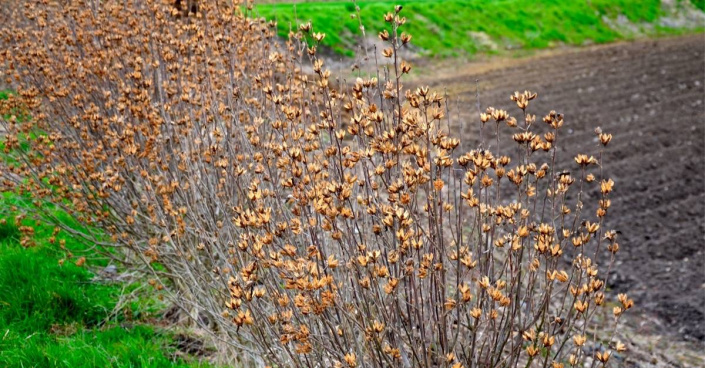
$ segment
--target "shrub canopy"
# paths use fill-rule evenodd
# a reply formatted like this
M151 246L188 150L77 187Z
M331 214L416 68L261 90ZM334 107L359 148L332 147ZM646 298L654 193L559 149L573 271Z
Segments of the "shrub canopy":
M387 45L379 57L388 61L377 69L362 71L352 84L334 79L315 49L325 36L303 23L293 30L286 44L276 39L276 24L248 16L249 8L225 1L201 1L193 12L176 9L169 1L108 0L55 2L22 1L5 5L0 60L5 78L18 92L2 103L5 159L0 166L4 189L30 195L39 207L48 202L65 210L81 223L101 228L110 236L97 247L159 281L154 285L168 288L175 301L218 338L229 343L246 362L280 366L451 367L582 364L588 356L606 364L611 354L600 345L621 349L600 327L591 339L597 356L583 350L593 317L605 302L604 277L597 269L605 248L610 261L618 249L615 232L602 228L614 182L603 176L602 156L579 155L571 173L556 166L563 116L550 111L542 120L527 111L534 92L514 93L517 115L491 107L476 115L483 132L478 148L468 150L452 133L459 125L450 121L445 98L425 87L406 90L401 82L412 66L398 55L412 38L403 31L405 19L399 7L383 16L388 27L378 35ZM599 187L594 212L583 211L587 186ZM620 296L616 317L633 304L626 296ZM502 143L499 130L510 130L512 140ZM604 146L612 135L597 132Z

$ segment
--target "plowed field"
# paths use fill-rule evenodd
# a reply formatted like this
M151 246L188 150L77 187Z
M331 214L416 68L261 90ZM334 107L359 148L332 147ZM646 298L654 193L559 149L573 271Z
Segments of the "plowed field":
M476 62L430 73L427 83L445 90L459 102L450 106L460 114L461 120L473 120L463 130L463 138L471 140L480 134L477 121L476 92L478 88L482 106L496 106L517 114L518 110L508 98L513 91L528 89L539 93L539 98L529 108L539 119L551 109L564 113L566 121L559 146L567 148L562 154L566 166L576 153L597 153L594 129L598 126L615 136L606 155L606 174L616 181L612 207L607 226L621 231L619 263L610 275L609 286L616 291L629 293L638 304L640 312L660 322L650 326L639 326L646 331L702 342L705 338L704 308L705 302L705 104L705 35L639 41L551 53L518 60L499 60L495 62Z

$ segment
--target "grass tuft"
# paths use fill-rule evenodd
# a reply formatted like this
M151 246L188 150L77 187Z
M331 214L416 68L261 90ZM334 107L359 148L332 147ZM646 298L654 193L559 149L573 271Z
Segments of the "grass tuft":
M141 322L139 317L150 318L158 308L154 300L138 300L130 305L135 321L128 321L121 315L110 320L109 316L122 292L122 285L93 282L94 275L83 267L77 267L70 258L60 266L57 246L48 240L54 228L47 226L35 226L35 246L26 249L18 244L22 235L14 222L14 218L6 214L0 223L0 367L194 367L205 366L198 362L189 362L174 357L173 339L171 334L153 326ZM16 198L6 195L0 198L0 206L7 208L17 204ZM65 239L70 249L80 249L83 245L70 243L71 239L58 235L57 239Z

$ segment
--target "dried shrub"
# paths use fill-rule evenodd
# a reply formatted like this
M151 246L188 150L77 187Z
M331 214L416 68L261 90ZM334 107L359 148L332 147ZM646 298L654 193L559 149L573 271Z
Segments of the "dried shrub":
M619 248L615 231L603 229L614 183L603 175L602 153L612 136L598 131L597 156L577 155L574 168L560 168L556 160L564 116L551 111L541 120L527 111L534 92L514 93L517 115L491 108L478 114L483 131L480 147L467 151L453 135L445 98L427 88L403 89L402 78L412 67L398 53L412 38L400 30L405 22L400 6L384 16L390 27L378 35L389 46L381 52L390 62L348 84L333 80L315 48L325 35L314 31L311 24L298 25L285 45L276 40L275 25L252 17L237 3L203 1L185 19L172 2L108 0L104 1L20 2L7 9L0 62L7 81L19 92L2 103L6 161L0 167L4 189L32 196L36 204L53 203L83 223L107 232L111 240L98 243L97 251L105 251L152 279L198 322L237 351L243 362L291 367L484 367L605 365L613 349L624 349L608 335L632 301L623 295L608 303L604 274L597 267L611 265ZM604 306L612 308L616 323L595 323L595 317ZM586 190L596 187L595 212L583 210ZM32 120L21 122L12 111L31 111ZM509 130L513 141L502 143L500 130Z

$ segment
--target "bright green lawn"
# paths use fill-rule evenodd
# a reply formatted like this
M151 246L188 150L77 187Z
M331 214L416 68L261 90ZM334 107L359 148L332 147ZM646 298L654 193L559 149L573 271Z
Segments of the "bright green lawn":
M602 43L634 37L631 34L616 32L602 20L603 15L614 18L621 13L634 23L650 23L655 21L661 12L661 0L655 0L440 0L430 0L420 1L398 0L394 1L358 1L360 16L368 36L376 37L379 31L388 27L383 18L383 14L392 10L396 3L404 6L402 13L408 20L403 30L413 35L412 44L433 56L468 56L480 51L493 52L488 46L476 41L471 32L483 32L501 49L539 49L561 44L580 45L586 43ZM360 35L358 19L352 19L350 15L355 13L355 6L351 1L317 2L292 4L282 3L258 5L255 12L269 19L277 19L280 35L287 36L290 27L311 20L315 31L327 33L323 43L337 52L352 56ZM683 31L654 26L653 33L658 34L678 33ZM704 0L693 0L700 4Z
M65 240L68 248L81 249L82 245L60 235L54 245L48 242L53 228L45 225L36 226L35 246L26 249L19 245L20 233L14 222L14 214L8 214L7 209L17 202L11 198L17 198L6 194L0 197L0 206L4 213L0 217L0 367L196 367L200 365L194 358L192 363L170 358L175 349L169 346L173 339L170 333L143 322L156 316L162 305L154 298L133 300L129 306L133 316L128 320L123 313L110 317L110 313L122 293L131 291L136 285L122 291L124 285L92 282L93 275L84 268L74 265L75 259L67 259L61 267L57 261L66 254L58 250L58 241ZM93 266L102 266L101 260L91 261Z

